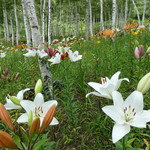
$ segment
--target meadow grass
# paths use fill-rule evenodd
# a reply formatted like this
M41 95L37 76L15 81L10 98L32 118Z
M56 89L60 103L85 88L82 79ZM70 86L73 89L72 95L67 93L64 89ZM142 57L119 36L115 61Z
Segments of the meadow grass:
M134 55L135 46L144 45L145 51L150 45L150 31L144 30L137 35L133 35L130 33L125 33L112 38L91 37L85 41L75 41L71 47L73 51L78 50L83 56L83 60L73 63L66 59L61 62L61 64L51 66L50 69L54 81L58 81L54 87L53 98L58 101L58 106L56 112L56 117L59 121L59 125L52 127L46 131L50 136L49 141L55 141L52 150L105 150L109 149L112 150L116 148L112 141L111 133L114 122L102 112L101 107L112 104L112 100L108 100L100 97L93 96L85 97L87 93L94 90L89 87L87 83L91 81L94 82L100 82L101 77L111 77L116 71L121 71L120 78L129 78L130 82L123 82L119 90L125 98L132 92L135 90L139 81L144 75L150 71L150 56L146 55L137 60ZM0 79L0 87L1 91L0 98L2 104L5 104L5 98L8 94L12 94L16 95L21 89L30 88L34 88L36 82L40 77L41 79L37 57L27 58L22 55L26 52L21 50L16 51L11 49L6 50L4 49L8 56L0 59L0 74L2 74L6 67L9 71L10 82ZM150 125L149 123L147 129L139 129L133 128L127 138L129 138L128 143L127 142L129 149L138 148L144 149L150 145ZM150 94L148 91L144 96L145 109L150 109ZM20 75L17 80L13 80L14 76L18 71ZM25 94L26 99L30 98L33 92ZM0 130L7 129L4 125L0 123ZM45 96L45 100L49 100L47 94L43 89L43 93ZM5 47L9 46L6 42ZM118 150L119 148L119 142L118 144ZM13 110L11 114L13 114Z

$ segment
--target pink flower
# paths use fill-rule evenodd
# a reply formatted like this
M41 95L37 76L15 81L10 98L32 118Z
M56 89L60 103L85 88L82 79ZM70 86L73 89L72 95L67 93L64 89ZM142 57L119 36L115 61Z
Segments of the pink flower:
M56 52L57 54L58 52L55 48L53 49L49 48L46 50L45 51L50 57L55 56Z
M135 57L138 58L142 57L143 56L145 52L144 51L144 46L142 44L140 47L136 47L134 53Z

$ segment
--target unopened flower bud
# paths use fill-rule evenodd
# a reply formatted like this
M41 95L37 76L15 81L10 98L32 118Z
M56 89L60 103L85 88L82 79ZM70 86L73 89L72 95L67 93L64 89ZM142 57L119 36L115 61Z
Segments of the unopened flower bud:
M18 148L11 136L11 135L6 132L0 130L0 147L13 149L14 148Z
M30 127L29 132L29 136L33 136L34 134L39 132L40 124L40 118L35 118L37 119L34 119Z
M149 46L146 52L149 53L150 53L150 48Z
M137 90L143 93L143 94L147 92L150 88L150 72L146 74L139 82L137 88Z
M1 103L0 106L0 118L2 121L10 130L14 130L15 128L12 122L12 120L9 113L6 109Z
M28 125L30 126L32 123L33 119L33 115L32 111L29 111L28 118Z
M6 76L7 76L9 72L8 73L8 68L6 68L3 75Z
M42 83L41 79L39 79L36 84L35 87L35 96L37 93L41 93L42 91Z
M14 104L19 105L20 105L20 101L17 97L13 96L10 96L9 98Z
M20 75L21 74L17 73L14 78L16 81L19 77Z
M45 128L49 127L48 126L51 122L55 114L56 107L55 103L54 105L52 105L46 114L43 120L42 124L40 128L40 134Z

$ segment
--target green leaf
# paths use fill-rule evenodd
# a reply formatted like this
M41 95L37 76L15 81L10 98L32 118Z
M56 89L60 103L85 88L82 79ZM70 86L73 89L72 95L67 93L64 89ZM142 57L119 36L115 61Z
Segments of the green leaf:
M43 139L41 140L37 143L34 145L33 150L39 150L42 145L46 145L45 144L47 141L47 139Z

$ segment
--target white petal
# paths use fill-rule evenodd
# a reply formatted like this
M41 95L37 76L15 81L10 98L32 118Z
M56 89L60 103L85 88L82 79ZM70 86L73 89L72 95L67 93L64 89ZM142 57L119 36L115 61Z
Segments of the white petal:
M89 95L93 94L93 95L102 97L102 95L100 93L96 92L91 92L87 94L86 95L86 99Z
M56 125L60 123L58 121L54 116L53 119L51 123L49 124L52 125Z
M135 108L135 112L142 112L143 110L143 96L141 92L135 91L131 93L126 99L124 104L124 108L130 106L132 107L130 108Z
M56 100L53 100L45 102L42 106L43 110L43 112L46 116L47 111L49 110L51 106L55 104L57 107L57 103L58 104Z
M110 89L101 87L99 90L100 94L104 97L110 99L112 99L112 92L108 90Z
M34 102L27 100L22 100L20 103L20 104L26 111L27 112L31 111L35 111L36 104L35 106Z
M26 113L22 114L17 120L17 122L28 122L28 114Z
M30 88L27 88L18 92L17 97L19 100L23 100L23 95L25 92L30 90Z
M121 116L124 114L122 110L116 108L115 106L111 105L110 106L106 106L101 109L111 118L116 122L119 124L123 124L125 122L122 118Z
M113 82L114 86L118 81L119 76L121 72L119 71L117 72L112 76L110 80L112 84Z
M40 93L39 93L35 96L34 103L36 106L37 107L38 107L44 104L44 98L42 94Z
M116 143L118 141L128 133L130 132L130 125L125 125L127 124L122 125L118 124L115 124L113 128L112 135L113 143Z
M3 106L8 110L15 109L21 109L22 107L13 103L7 103Z
M124 79L119 79L116 85L115 86L115 90L118 90L120 86L122 81L125 80L129 82L129 79L127 78L122 78Z
M140 115L136 115L131 122L129 122L130 125L135 127L142 128L146 128L146 119L144 118Z
M117 91L113 91L112 95L114 104L117 108L118 107L123 108L124 102L123 98L122 97L121 93L120 93Z
M38 50L37 53L40 58L42 58L46 56L48 56L48 54L43 50Z
M27 57L32 57L36 56L36 52L37 54L36 50L27 50L29 51L25 54L22 54Z
M98 93L100 88L100 87L104 87L100 84L95 82L89 82L88 85L95 89Z
M144 118L146 121L147 122L149 122L150 120L150 110L144 110L141 115L143 119Z

